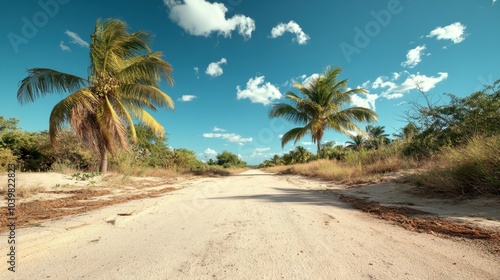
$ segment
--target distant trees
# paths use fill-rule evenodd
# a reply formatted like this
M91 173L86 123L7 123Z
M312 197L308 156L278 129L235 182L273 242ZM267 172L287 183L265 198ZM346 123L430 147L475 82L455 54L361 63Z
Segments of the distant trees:
M219 154L218 153L216 157L217 161L216 161L219 166L222 166L226 168L233 167L245 167L247 164L238 157L239 156L228 151L223 151L223 152Z
M408 125L403 128L399 138L405 140L405 154L421 158L426 157L437 151L443 147L453 147L465 144L472 138L476 136L486 137L500 134L500 80L498 80L492 85L488 86L483 90L475 92L468 96L463 98L459 98L449 93L450 100L449 104L436 106L420 107L416 108L416 113L410 117Z
M370 122L378 120L375 112L369 109L361 107L353 107L347 108L353 94L363 94L367 92L364 89L358 88L347 90L347 80L337 80L338 76L342 70L339 68L330 68L328 67L322 75L312 81L310 85L305 85L297 82L293 85L301 92L300 96L289 91L285 96L291 103L278 103L273 105L269 113L270 118L281 117L288 121L301 125L301 126L294 128L284 134L281 141L283 146L293 139L295 143L309 133L312 137L312 141L317 144L317 154L319 157L321 150L321 141L326 129L332 129L347 134L349 130L361 130L354 122Z
M139 120L153 130L155 134L163 137L165 130L144 108L155 111L159 108L173 108L174 104L171 98L158 88L161 79L173 84L171 65L163 60L161 52L152 52L148 44L151 36L144 31L128 32L127 26L123 21L115 19L97 20L90 44L90 63L87 79L45 68L28 69L28 76L21 81L17 96L20 103L33 102L39 97L54 93L66 92L70 94L55 106L51 113L49 123L49 134L52 145L56 145L59 133L63 130L65 122L69 124L80 141L100 154L100 172L107 172L107 154L117 155L119 151L128 149L127 126L130 130L130 136L134 144L138 141L133 119Z

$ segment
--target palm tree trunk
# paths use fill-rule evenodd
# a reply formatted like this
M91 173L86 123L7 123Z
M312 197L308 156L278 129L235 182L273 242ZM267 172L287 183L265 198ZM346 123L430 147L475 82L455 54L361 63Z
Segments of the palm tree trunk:
M321 146L321 139L318 139L317 144L317 155L318 159L320 158Z
M99 171L100 172L103 174L105 174L107 171L108 158L107 157L107 149L105 148L101 148L100 151L101 157L101 161Z

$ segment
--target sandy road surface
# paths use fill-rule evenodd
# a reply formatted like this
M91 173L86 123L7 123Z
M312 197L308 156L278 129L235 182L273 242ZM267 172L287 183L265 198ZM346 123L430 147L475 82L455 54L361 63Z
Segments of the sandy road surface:
M15 274L6 270L6 237L4 232L1 237L1 264L0 279L500 279L500 258L474 248L467 244L424 234L410 232L352 209L337 200L334 196L325 194L309 184L307 188L290 182L284 177L270 175L253 170L240 175L223 178L210 178L193 181L192 185L161 197L130 202L44 224L40 227L17 230L17 260Z

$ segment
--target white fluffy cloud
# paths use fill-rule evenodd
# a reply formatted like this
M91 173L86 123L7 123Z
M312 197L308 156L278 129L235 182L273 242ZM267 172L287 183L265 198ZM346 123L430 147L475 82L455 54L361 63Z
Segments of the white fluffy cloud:
M418 89L423 92L427 92L435 87L439 83L443 81L448 78L448 73L443 72L439 72L437 76L431 76L421 75L420 73L414 74L409 74L405 81L400 84L396 83L396 79L388 80L388 77L382 76L377 78L372 85L373 89L387 89L380 95L383 97L389 99L393 99L403 97L404 93L406 93L414 89Z
M423 45L422 46L418 46L414 48L409 50L406 56L407 60L405 62L401 63L401 66L411 68L413 68L421 62L421 57L427 46Z
M375 94L368 94L361 96L357 94L353 94L351 97L351 102L354 106L359 107L367 108L372 110L376 110L375 101L378 99L379 95Z
M227 63L227 59L223 58L221 60L217 62L213 62L209 64L205 72L208 75L215 77L219 76L223 74L223 70L220 66Z
M310 38L307 34L303 32L301 27L295 22L291 21L287 23L280 23L271 30L271 38L276 38L282 36L285 32L289 32L296 35L296 38L292 40L297 41L298 44L302 45L307 43Z
M67 29L64 33L69 36L72 40L69 42L78 45L82 47L89 47L89 43L83 40L78 34L68 30Z
M212 131L215 132L226 132L226 130L218 127L216 126L215 126Z
M275 154L269 152L271 148L269 147L264 147L262 148L255 148L253 152L249 157L250 158L269 158L273 156Z
M314 143L312 142L301 142L302 145L309 146L314 145Z
M439 40L450 40L455 44L457 44L465 40L465 32L466 26L460 23L460 22L456 22L454 23L444 27L437 27L428 34L427 37L435 37Z
M182 95L181 98L178 99L179 101L184 102L188 102L192 101L198 97L194 95Z
M209 148L208 148L204 151L204 155L206 155L210 157L213 157L217 155L218 153L216 151Z
M281 99L282 95L277 87L268 82L264 82L265 76L259 76L261 77L250 78L244 90L241 90L240 86L237 86L237 99L250 99L252 103L260 103L264 105L269 105L274 99Z
M229 141L227 142L236 143L242 145L246 142L252 142L253 140L251 137L247 138L245 138L235 133L212 133L215 132L225 132L225 130L220 129L216 127L215 127L212 132L208 133L204 133L203 136L205 138L218 138L223 139Z
M216 33L230 38L232 32L237 30L240 35L247 39L250 38L252 33L255 29L255 22L252 18L242 15L237 14L230 18L226 18L226 14L228 10L224 4L220 3L211 3L205 0L164 0L165 5L169 8L169 18L190 34L192 35L208 37L212 33Z
M71 51L70 47L69 47L63 43L65 42L63 41L61 41L59 45L59 46L62 51Z

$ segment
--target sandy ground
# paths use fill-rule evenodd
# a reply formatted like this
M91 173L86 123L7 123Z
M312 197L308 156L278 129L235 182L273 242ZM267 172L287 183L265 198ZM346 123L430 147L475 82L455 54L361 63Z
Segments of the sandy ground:
M141 199L111 206L85 213L43 223L38 226L16 229L16 273L7 271L7 232L0 234L0 279L500 279L500 257L465 241L412 232L353 209L348 205L340 202L335 194L339 192L381 200L388 204L404 205L436 211L441 215L499 230L498 200L487 201L485 206L476 201L447 203L442 201L417 199L399 190L397 184L351 189L292 176L277 176L252 170L239 175L222 178L206 178L180 182L175 186L179 189L156 198ZM161 181L156 182L151 178L152 186L161 187ZM52 181L46 187L59 184Z

